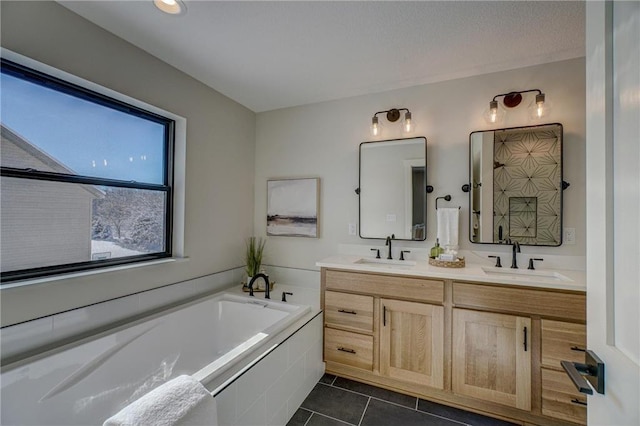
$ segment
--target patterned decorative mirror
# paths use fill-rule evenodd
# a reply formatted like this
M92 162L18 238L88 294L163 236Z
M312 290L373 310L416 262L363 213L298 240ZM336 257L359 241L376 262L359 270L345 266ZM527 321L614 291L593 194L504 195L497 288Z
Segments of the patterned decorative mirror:
M562 243L562 195L563 189L562 152L563 129L561 124L556 123L544 125L474 132L470 134L470 242L496 244L518 242L523 245L558 246Z

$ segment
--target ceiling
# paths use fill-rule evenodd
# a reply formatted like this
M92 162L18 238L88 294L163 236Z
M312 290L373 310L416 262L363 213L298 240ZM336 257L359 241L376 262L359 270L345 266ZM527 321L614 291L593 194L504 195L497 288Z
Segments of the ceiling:
M185 1L187 13L177 16L167 15L156 9L152 1L59 1L62 5L206 84L255 112L259 112L378 92L585 56L585 4L581 1L240 1Z

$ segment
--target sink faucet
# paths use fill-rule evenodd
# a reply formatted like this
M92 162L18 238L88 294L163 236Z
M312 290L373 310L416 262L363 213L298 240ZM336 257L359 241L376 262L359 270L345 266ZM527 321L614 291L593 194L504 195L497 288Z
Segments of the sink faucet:
M512 263L511 268L514 269L518 269L517 262L517 253L521 253L520 244L516 241L515 240L512 244Z
M262 273L260 273L253 276L248 285L250 293L249 296L254 296L253 291L253 283L259 278L263 278L265 282L265 299L270 299L270 289L269 278L266 274Z
M385 246L388 246L388 254L387 259L391 260L392 258L392 239L396 238L394 234L390 235L392 236L387 236Z

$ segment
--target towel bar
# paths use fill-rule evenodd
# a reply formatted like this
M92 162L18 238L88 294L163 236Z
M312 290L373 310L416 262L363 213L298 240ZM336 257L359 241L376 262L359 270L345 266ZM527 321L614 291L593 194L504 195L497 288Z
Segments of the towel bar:
M447 194L447 195L441 197L437 197L435 201L435 205L436 211L438 208L438 201L439 199L443 199L446 201L451 201L452 198L451 195ZM459 209L462 207L458 206L458 210Z

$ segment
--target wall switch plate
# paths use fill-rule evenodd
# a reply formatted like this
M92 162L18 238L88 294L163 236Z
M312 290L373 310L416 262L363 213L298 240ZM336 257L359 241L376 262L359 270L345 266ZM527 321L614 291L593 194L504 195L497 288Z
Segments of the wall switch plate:
M357 228L355 223L349 223L348 227L348 231L349 235L351 235L355 236L357 233Z
M564 231L563 243L567 244L568 245L575 245L576 232L575 228L565 228Z

